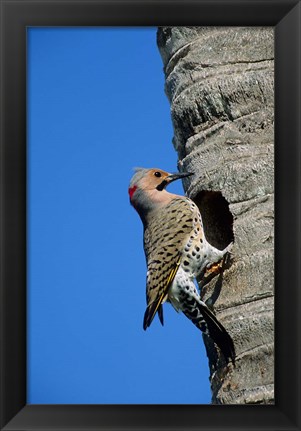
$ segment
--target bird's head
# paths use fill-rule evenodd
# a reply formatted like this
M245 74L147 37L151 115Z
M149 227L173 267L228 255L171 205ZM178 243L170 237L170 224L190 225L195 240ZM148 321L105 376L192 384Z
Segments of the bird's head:
M131 179L128 191L129 192L130 202L138 212L141 217L151 210L162 205L166 205L175 195L168 193L165 189L167 185L176 180L193 175L192 173L169 173L160 169L154 168L149 169L145 168L136 168L135 173Z

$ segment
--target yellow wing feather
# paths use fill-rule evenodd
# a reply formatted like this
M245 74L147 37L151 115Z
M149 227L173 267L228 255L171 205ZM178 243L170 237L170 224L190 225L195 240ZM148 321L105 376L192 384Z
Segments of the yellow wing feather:
M144 318L144 322L143 326L145 330L150 325L156 314L162 302L168 291L168 290L172 283L178 270L180 263L180 257L177 262L175 267L173 268L172 269L168 277L165 287L164 286L163 291L161 294L158 299L149 304L146 310Z

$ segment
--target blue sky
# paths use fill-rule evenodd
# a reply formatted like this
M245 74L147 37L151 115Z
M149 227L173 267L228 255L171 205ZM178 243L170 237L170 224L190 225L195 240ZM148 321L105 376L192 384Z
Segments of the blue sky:
M169 304L164 305L165 324L162 328L157 317L146 332L142 328L145 305L145 290L146 268L142 242L142 223L129 202L127 188L135 166L156 167L171 171L177 171L177 155L172 145L173 135L169 104L164 92L163 66L156 44L156 28L30 28L28 35L28 403L129 404L201 404L210 402L209 371L201 334L184 316L175 312ZM183 194L182 184L171 184L170 191Z

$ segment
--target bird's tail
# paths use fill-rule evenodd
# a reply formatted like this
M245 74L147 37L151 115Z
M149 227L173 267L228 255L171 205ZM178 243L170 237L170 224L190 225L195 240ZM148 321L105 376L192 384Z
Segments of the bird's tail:
M195 300L196 304L195 303L196 307L200 313L195 313L195 309L192 316L189 312L189 310L182 310L185 314L198 328L212 339L220 349L223 354L225 358L227 363L231 360L234 366L235 364L235 351L234 344L232 339L224 327L206 305L204 302Z

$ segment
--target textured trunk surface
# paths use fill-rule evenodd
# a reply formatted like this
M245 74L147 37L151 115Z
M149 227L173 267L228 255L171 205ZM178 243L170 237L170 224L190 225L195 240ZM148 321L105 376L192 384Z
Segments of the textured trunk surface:
M274 33L272 27L162 27L158 29L158 45L163 60L166 79L166 92L171 104L171 111L174 128L174 146L178 153L180 170L195 172L194 180L187 179L184 185L188 194L198 205L202 214L207 238L212 244L221 249L234 239L233 252L230 261L221 277L213 279L202 290L203 299L214 308L217 316L233 338L236 350L236 367L225 365L210 340L204 339L208 353L213 404L274 403L274 219Z

